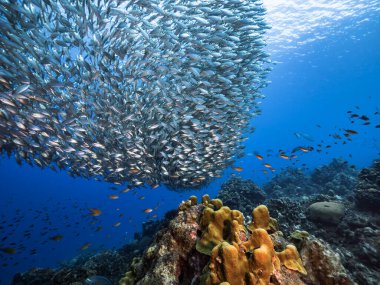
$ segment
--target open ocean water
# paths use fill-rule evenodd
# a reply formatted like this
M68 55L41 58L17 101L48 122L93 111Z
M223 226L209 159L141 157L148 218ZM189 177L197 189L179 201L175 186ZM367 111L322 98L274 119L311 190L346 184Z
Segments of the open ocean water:
M160 219L169 210L176 208L181 201L194 194L199 197L206 193L215 196L223 183L233 175L251 179L261 186L287 166L299 167L308 172L320 165L329 163L333 158L343 158L359 169L370 165L373 160L380 157L380 5L378 1L347 0L343 1L267 1L263 3L267 10L266 18L271 28L267 34L267 45L265 49L271 56L273 70L268 75L269 85L261 90L266 98L260 100L261 114L251 120L255 130L245 142L244 156L236 159L232 167L240 167L243 171L237 171L230 167L224 170L222 177L214 179L210 184L197 190L189 189L185 192L171 191L162 184L154 190L150 187L133 189L126 193L121 193L122 186L79 177L73 178L64 171L55 172L48 168L32 167L25 163L19 166L13 156L8 157L4 152L0 158L0 248L13 248L15 252L0 251L0 284L8 284L15 273L25 271L33 267L55 267L79 254L93 253L104 249L117 248L134 239L134 234L141 231L143 222L152 219ZM102 214L96 218L88 213L90 208L100 209ZM297 155L289 160L278 155L290 156ZM118 199L110 199L109 195L119 195ZM356 132L346 137L347 130ZM154 209L149 213L145 213L144 209ZM256 158L262 156L262 160Z

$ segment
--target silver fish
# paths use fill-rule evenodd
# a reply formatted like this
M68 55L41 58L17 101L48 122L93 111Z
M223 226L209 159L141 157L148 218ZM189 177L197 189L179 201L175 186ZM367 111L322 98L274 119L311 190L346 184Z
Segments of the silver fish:
M243 133L250 131L249 121L260 113L257 102L261 98L260 89L268 84L266 77L271 68L269 56L265 51L264 33L269 28L265 21L265 10L260 0L215 0L203 1L169 0L94 1L64 0L48 1L44 0L18 1L2 0L0 4L0 127L0 152L14 153L17 160L55 169L65 169L73 176L101 178L114 184L126 183L131 186L167 184L174 189L200 186L219 176L242 152Z

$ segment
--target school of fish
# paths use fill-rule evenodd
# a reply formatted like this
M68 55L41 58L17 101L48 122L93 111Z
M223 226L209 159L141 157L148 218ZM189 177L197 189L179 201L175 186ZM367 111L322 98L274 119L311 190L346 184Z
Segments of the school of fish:
M266 75L270 69L269 55L265 51L265 32L269 27L265 21L265 10L260 0L128 0L39 0L21 1L3 0L0 4L0 149L2 153L14 154L16 160L41 167L66 170L73 176L92 177L119 184L125 182L132 186L147 184L154 188L162 183L175 188L196 187L216 177L242 153L243 133L249 131L249 121L259 113L258 100L263 97L259 89L267 85Z

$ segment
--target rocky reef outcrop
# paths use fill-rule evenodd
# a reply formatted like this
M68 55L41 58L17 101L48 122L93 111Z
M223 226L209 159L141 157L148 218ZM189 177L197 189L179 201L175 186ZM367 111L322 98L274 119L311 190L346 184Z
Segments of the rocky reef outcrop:
M380 213L380 159L374 161L371 167L362 169L358 176L358 182L356 186L355 195L355 201L357 206L361 209L367 211L372 211Z
M289 167L285 169L278 174L270 181L263 186L263 190L272 198L290 197L294 198L316 194L329 194L334 193L335 195L346 196L351 195L356 185L358 172L355 167L344 160L335 158L327 165L320 166L313 170L310 175L305 174L300 168L295 168Z
M222 200L224 204L232 209L240 210L245 216L249 216L253 208L263 203L267 196L264 191L255 184L252 180L248 179L244 179L237 177L231 177L230 179L223 183L219 192L218 193L217 198Z
M307 236L303 242L298 244L299 249L284 238L283 234L279 231L277 222L270 217L268 207L261 205L252 210L252 223L245 224L243 213L226 207L220 199L211 200L208 196L203 196L201 204L195 204L196 199L193 197L180 205L177 216L170 222L169 227L160 231L151 246L144 252L143 256L132 264L131 269L119 283L123 285L163 284L168 285L192 285L196 284L205 285L221 284L225 285L256 284L279 285L292 284L297 285L314 284L354 284L345 270L339 259L330 247L323 245L319 240L312 236ZM316 277L321 283L315 283ZM324 272L324 267L330 268ZM339 283L330 283L334 280Z

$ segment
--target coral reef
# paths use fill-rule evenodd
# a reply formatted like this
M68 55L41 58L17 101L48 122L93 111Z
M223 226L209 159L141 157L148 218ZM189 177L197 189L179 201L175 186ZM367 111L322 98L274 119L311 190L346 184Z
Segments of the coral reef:
M304 174L301 169L288 167L275 176L272 180L263 186L263 190L272 198L291 197L295 198L301 196L307 196L313 194L325 194L334 193L334 195L346 196L352 194L356 184L357 171L354 166L350 166L345 160L336 158L331 161L331 163L317 168L309 175Z
M358 178L358 182L356 188L355 195L355 199L356 205L360 208L364 210L368 210L373 211L380 213L380 160L375 160L370 168L365 168L360 171Z
M272 197L264 201L267 206L261 205L263 197L258 193L259 199L244 199L244 191L232 188L239 184L248 182L234 177L232 183L227 183L230 194L226 191L217 197L225 197L245 213L228 207L219 199L212 199L206 195L202 197L200 205L194 195L184 202L177 209L168 213L163 221L144 223L142 235L136 236L137 240L116 251L110 251L90 256L83 256L58 269L35 269L23 274L16 275L12 284L60 284L65 285L82 284L87 277L93 275L105 276L112 281L125 285L155 284L160 285L244 285L256 284L287 285L349 285L353 284L368 285L377 285L380 278L380 216L375 206L367 201L377 201L380 161L375 161L371 168L362 169L354 193L351 179L355 170L338 159L329 165L320 167L309 177L296 170L295 177L277 176L273 181L267 184L275 187L280 180L280 190L290 193L289 197L281 197L272 191ZM299 189L291 190L290 187L302 187L311 193L304 193ZM341 188L337 186L342 181L350 181ZM292 175L289 169L286 175Z
M253 221L250 227L250 235L244 224L244 218L242 213L224 206L220 199L211 200L208 196L203 196L201 205L195 205L196 199L192 198L182 203L179 207L178 214L170 223L168 227L157 233L154 243L145 251L143 257L132 265L131 269L120 282L121 285L132 284L140 285L153 283L173 285L200 284L204 285L225 284L235 285L246 284L271 284L270 278L274 273L274 269L284 271L282 279L284 283L277 284L288 284L289 278L300 280L299 277L295 277L296 271L306 274L297 250L294 246L288 246L282 252L276 253L272 240L267 231L275 228L266 206L260 205L252 211ZM287 273L286 269L281 269L281 264L293 270Z
M315 168L311 174L311 180L314 184L322 186L322 189L316 193L327 193L332 190L336 195L341 195L343 196L351 193L355 187L356 182L356 178L358 173L354 165L350 165L347 161L338 158L334 158L328 165L325 165Z
M238 210L244 214L244 216L249 216L253 208L263 203L266 198L265 192L258 187L252 180L245 180L241 178L237 177L233 177L223 183L217 197L222 200L224 205L234 209Z

